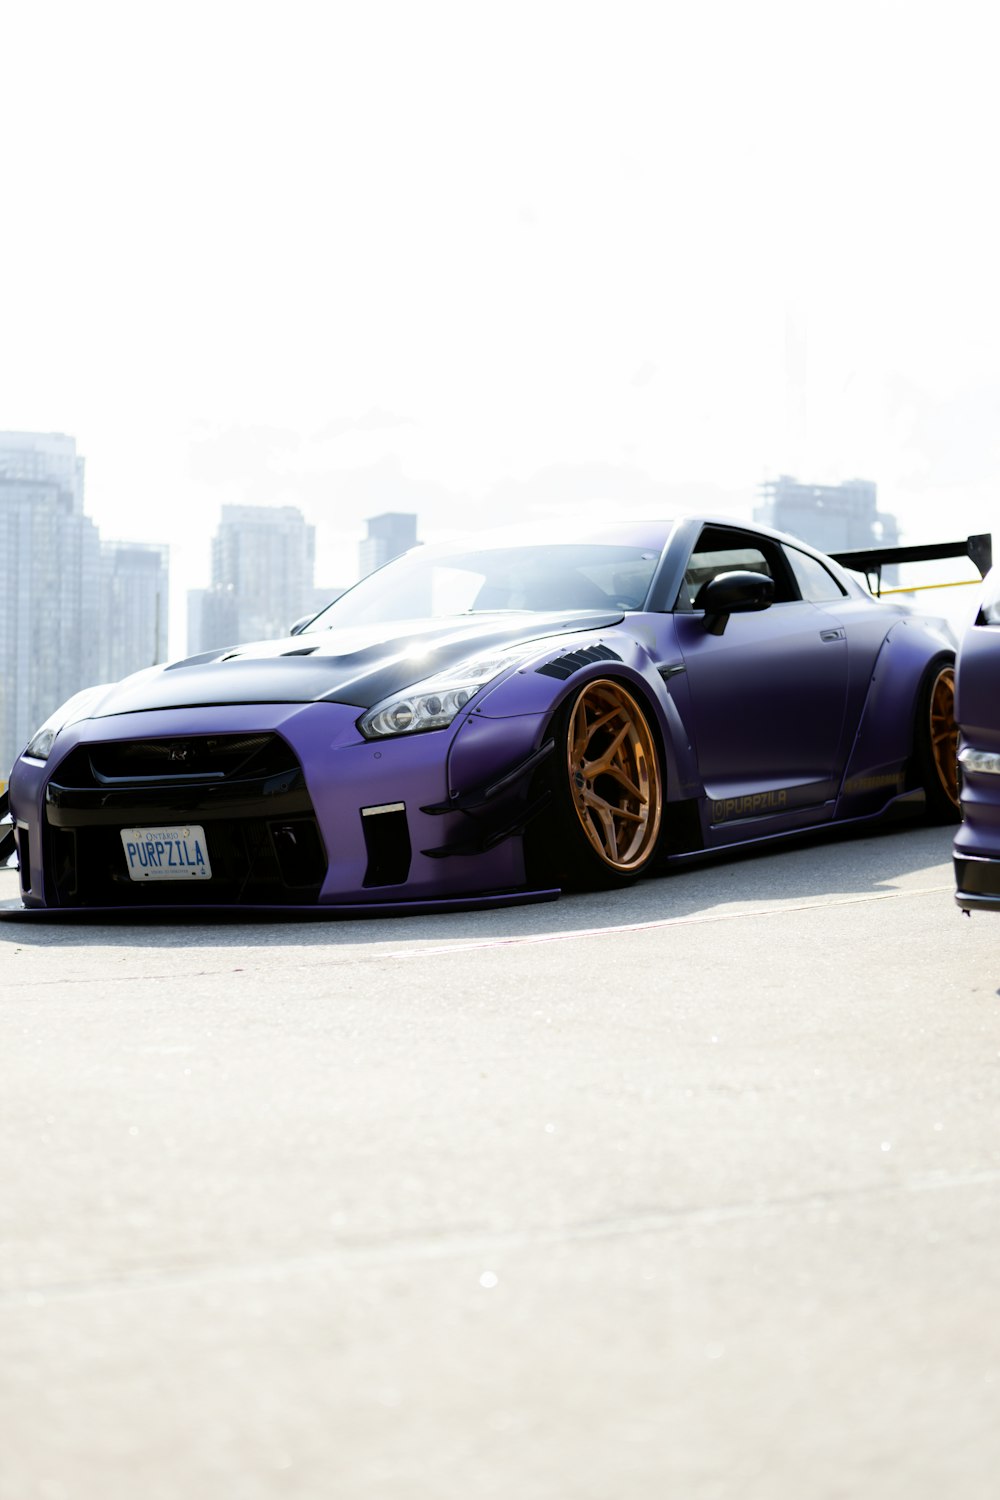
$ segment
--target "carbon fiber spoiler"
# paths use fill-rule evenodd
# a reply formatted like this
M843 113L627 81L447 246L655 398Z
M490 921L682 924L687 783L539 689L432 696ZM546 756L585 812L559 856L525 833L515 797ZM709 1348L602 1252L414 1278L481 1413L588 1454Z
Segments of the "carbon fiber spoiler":
M877 597L880 593L883 567L904 563L964 557L970 558L983 578L992 566L992 533L969 535L965 540L945 543L861 549L828 554L840 565L867 574L870 588L873 575L876 581L872 591Z

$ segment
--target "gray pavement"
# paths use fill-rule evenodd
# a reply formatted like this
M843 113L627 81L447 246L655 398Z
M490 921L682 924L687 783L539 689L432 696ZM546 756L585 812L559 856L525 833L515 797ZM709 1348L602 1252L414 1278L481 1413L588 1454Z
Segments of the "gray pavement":
M0 923L0 1497L4 1500L320 1500L653 1500L990 1497L1000 1489L1000 919L962 917L953 905L949 831L918 828L785 850L652 880L631 892L481 914L318 924L64 926ZM0 872L0 907L16 898L14 872Z

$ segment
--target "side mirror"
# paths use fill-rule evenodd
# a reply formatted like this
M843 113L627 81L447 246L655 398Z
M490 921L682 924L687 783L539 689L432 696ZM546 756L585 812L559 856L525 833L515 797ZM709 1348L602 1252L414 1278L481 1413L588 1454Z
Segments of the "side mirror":
M315 616L314 614L308 614L298 619L290 628L288 634L291 636L295 636L301 633L305 626L309 624Z
M705 630L717 636L723 634L729 617L732 613L758 612L769 607L774 601L775 587L773 579L765 574L743 570L736 570L718 574L701 586L694 601L695 608L705 610Z

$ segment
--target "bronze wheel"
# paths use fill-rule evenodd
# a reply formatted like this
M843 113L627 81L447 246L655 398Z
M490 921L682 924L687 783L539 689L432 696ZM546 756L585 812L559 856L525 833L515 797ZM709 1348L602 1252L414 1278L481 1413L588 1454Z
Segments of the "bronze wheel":
M940 656L928 666L920 696L915 738L916 761L920 782L924 788L928 818L937 822L955 822L960 816L957 755L958 729L955 718L955 673L953 659Z
M954 807L959 806L957 748L958 744L958 730L954 713L955 691L955 672L951 665L940 670L932 685L929 703L929 732L932 757L941 787Z
M569 799L592 856L609 876L634 877L649 864L656 850L662 817L663 783L654 735L638 702L621 684L607 678L589 683L577 696L567 719L565 746Z

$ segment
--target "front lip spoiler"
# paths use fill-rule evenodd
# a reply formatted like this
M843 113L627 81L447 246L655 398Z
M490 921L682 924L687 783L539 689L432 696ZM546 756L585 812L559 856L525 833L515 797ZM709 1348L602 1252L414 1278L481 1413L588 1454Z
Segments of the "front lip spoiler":
M440 913L484 910L552 901L561 895L561 888L539 888L522 891L449 898L428 898L423 900L296 906L253 905L108 907L44 907L0 906L0 921L130 925L220 925L262 920L277 923L405 916Z
M1000 912L1000 895L991 896L979 895L971 895L961 892L955 892L955 902L960 909L967 912L976 911L987 911Z
M1000 912L1000 859L974 855L956 853L953 858L956 883L955 900L959 908L967 912L975 910Z

